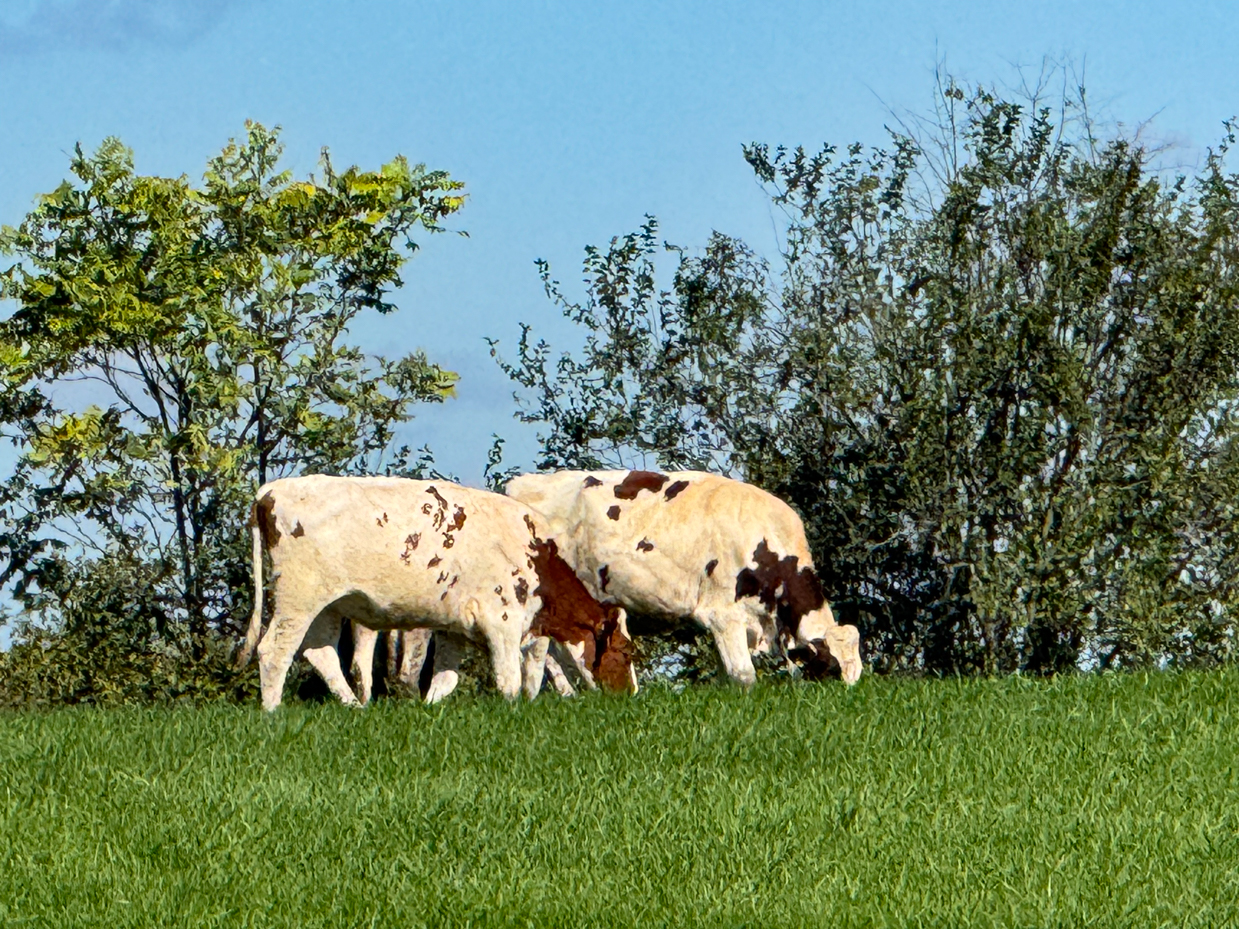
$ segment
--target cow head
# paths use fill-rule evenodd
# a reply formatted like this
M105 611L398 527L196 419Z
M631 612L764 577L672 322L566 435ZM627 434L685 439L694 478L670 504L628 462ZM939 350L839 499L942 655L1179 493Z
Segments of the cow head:
M820 636L806 640L799 637L797 646L788 651L789 657L801 663L805 678L813 680L832 676L836 671L846 684L854 684L861 676L863 665L860 655L858 628L854 626L833 624L821 630Z

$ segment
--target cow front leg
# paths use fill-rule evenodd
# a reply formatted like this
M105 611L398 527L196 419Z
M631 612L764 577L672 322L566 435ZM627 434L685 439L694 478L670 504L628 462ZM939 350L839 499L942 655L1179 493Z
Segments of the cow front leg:
M434 636L434 659L432 679L424 699L427 704L437 703L452 693L458 684L461 659L460 644L454 636L441 633Z
M730 614L715 614L710 617L706 625L713 635L724 668L731 679L747 688L755 684L756 674L749 648L748 622L746 616Z
M367 705L372 697L373 683L373 669L374 655L379 633L354 621L352 624L354 649L352 663L352 674L358 688L357 698L362 706Z
M538 636L525 646L522 671L523 687L527 699L534 700L541 690L547 667L550 638L545 636Z
M496 686L502 695L509 701L515 701L521 693L522 676L520 640L507 629L501 629L487 636Z

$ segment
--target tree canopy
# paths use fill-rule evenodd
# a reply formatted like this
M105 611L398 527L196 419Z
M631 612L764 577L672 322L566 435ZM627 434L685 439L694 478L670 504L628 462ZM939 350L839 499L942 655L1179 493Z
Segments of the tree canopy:
M202 183L136 174L131 152L112 138L89 156L78 147L70 163L73 178L45 196L19 226L0 232L0 247L17 259L0 277L0 290L17 308L0 326L0 416L18 457L0 503L0 553L25 617L11 665L23 659L30 674L55 657L61 698L93 698L109 688L191 690L226 681L224 656L247 615L252 596L241 529L254 488L271 478L296 473L416 473L420 462L407 447L393 448L394 432L417 404L449 398L458 377L416 352L397 358L370 357L348 340L349 324L363 312L388 313L418 231L433 232L463 205L462 183L398 157L376 170L336 169L324 149L320 174L301 181L279 168L279 133L253 123L208 164ZM72 652L80 675L66 674L55 649ZM208 669L198 681L181 680L196 663Z
M1138 139L1098 140L1081 91L1050 104L944 82L935 119L893 131L885 149L745 146L745 156L781 218L783 247L773 264L737 239L717 233L698 251L659 244L656 221L585 254L583 297L571 298L543 263L546 292L585 333L582 350L557 354L524 326L515 359L500 362L516 383L521 419L542 426L540 468L645 465L712 469L757 483L792 503L803 516L827 591L841 620L858 623L875 668L938 673L988 673L1220 661L1233 657L1237 615L1235 402L1239 385L1239 178L1225 169L1233 128L1191 176L1158 171Z

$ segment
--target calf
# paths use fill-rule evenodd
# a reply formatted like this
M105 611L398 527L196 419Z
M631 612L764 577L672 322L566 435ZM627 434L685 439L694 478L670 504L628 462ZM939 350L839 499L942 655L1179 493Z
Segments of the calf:
M343 703L358 703L343 674L336 647L344 617L370 629L436 629L487 646L497 687L510 700L522 689L521 644L526 637L550 637L579 652L587 671L603 685L626 690L631 678L631 655L623 610L599 605L564 562L536 512L513 499L440 481L415 481L397 478L311 476L273 481L260 488L251 515L256 605L239 660L244 664L258 647L263 705L270 711L279 705L287 672L299 650ZM262 552L269 554L274 605L270 626L259 642L263 607Z
M756 677L749 649L774 643L794 647L791 654L808 657L816 669L837 664L844 682L855 683L862 671L857 628L836 623L815 572L801 520L785 502L755 486L705 472L563 471L555 473L522 475L507 483L506 494L538 510L561 545L561 553L597 599L624 606L630 612L670 622L690 618L712 633L727 673L740 684L750 685Z

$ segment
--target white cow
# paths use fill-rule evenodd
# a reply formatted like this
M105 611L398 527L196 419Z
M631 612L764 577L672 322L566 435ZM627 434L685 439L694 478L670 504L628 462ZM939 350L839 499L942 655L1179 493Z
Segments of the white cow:
M704 472L598 471L563 471L554 473L522 475L507 483L506 494L540 511L580 579L601 602L619 604L629 612L674 622L690 617L712 634L728 675L745 686L756 680L750 650L775 642L809 656L817 666L837 663L844 681L854 684L862 670L857 627L836 624L816 574L801 520L785 502L755 486Z
M553 638L576 650L595 680L614 689L627 689L631 676L631 656L623 609L603 608L587 591L560 556L539 515L511 498L440 481L415 481L397 478L311 476L273 481L260 488L251 514L256 606L239 661L245 662L258 646L264 708L272 710L279 705L287 672L299 650L344 703L358 703L341 670L337 648L343 617L372 629L436 628L488 647L498 689L510 700L519 695L522 677L521 645L526 636ZM274 607L270 626L259 643L262 611L262 551L271 558Z

